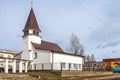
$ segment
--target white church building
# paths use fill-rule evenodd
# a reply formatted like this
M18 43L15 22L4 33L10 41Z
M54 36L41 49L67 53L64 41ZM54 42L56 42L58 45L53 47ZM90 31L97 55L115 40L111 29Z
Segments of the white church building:
M59 46L58 44L46 41L43 41L42 38L41 31L36 19L33 9L34 8L31 8L26 24L23 30L24 33L23 38L23 52L19 55L21 59L29 60L32 61L28 63L28 70L80 70L81 72L82 68L83 60L83 56L80 56L64 52ZM23 69L25 68L23 67L22 67Z
M9 63L13 65L11 68L13 73L16 73L16 70L19 70L19 72L23 72L23 71L27 72L29 70L61 70L77 70L81 71L82 70L83 60L83 56L77 55L75 55L71 53L67 53L62 50L59 46L58 44L42 40L42 37L40 28L38 24L34 13L33 8L31 8L26 24L23 30L23 34L24 32L22 39L23 37L23 51L15 54L17 54L17 55L11 58L10 56L9 58L9 53L7 58L7 56L3 57L5 56L0 57L0 59L4 60L4 62L5 68L4 66L5 73L8 73L9 65ZM7 54L3 51L4 53L1 54ZM11 61L11 62L9 61L10 59Z

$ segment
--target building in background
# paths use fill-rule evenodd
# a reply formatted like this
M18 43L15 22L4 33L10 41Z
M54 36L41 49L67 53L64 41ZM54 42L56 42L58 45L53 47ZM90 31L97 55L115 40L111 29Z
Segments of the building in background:
M13 61L20 52L10 50L0 49L0 72L3 71L4 71L5 65L5 60L8 59L8 69L11 70L12 70L13 66Z
M103 59L103 61L106 65L106 66L110 71L114 69L116 66L120 66L120 58L106 58L108 59Z
M86 71L113 71L114 73L114 70L118 72L120 72L120 58L109 58L105 59L102 59L104 60L99 62L97 61L89 62L85 62L83 66L83 70Z

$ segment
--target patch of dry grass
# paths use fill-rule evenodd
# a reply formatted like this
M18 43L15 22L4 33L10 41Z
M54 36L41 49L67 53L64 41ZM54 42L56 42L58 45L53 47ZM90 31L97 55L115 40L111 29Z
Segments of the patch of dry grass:
M86 78L93 78L107 76L113 76L113 73L111 72L90 72L78 71L80 72L72 71L74 72L70 71L66 71L68 72L64 71L68 74L64 74L64 77L61 71L62 76L61 77L60 72L56 72L44 71L39 71L37 72L29 72L24 74L27 74L28 74L35 77L39 77L40 75L40 80L82 80ZM76 73L77 73L77 75L72 75ZM23 74L25 73L21 73Z

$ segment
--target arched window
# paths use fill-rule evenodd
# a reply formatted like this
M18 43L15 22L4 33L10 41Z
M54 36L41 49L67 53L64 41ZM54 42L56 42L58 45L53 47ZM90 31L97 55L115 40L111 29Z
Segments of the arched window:
M33 34L39 36L39 31L37 31L33 30Z
M28 33L28 29L27 31L24 31L24 36L28 35L29 31Z
M37 33L35 34L39 36L39 32L35 32Z
M35 51L34 55L34 59L38 58L37 57L37 53Z

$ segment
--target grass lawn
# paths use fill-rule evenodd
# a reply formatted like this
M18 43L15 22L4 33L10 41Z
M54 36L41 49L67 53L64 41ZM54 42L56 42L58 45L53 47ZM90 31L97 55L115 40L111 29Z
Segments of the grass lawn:
M61 77L60 72L56 72L44 71L36 71L38 72L34 72L22 73L17 73L20 74L28 74L34 77L37 77L37 79L40 75L40 80L75 80L73 79L78 80L82 80L86 78L91 78L100 77L106 76L110 76L114 75L109 72L98 72L100 73L94 72L82 72L85 73L81 75L83 76L67 76ZM96 75L98 74L103 74L101 75ZM91 74L89 77L88 74Z
M40 71L38 72L29 72L28 74L32 76L38 76L36 77L40 76L41 79L52 79L50 80L55 79L60 79L62 77L60 75L52 73L53 72L47 71Z

